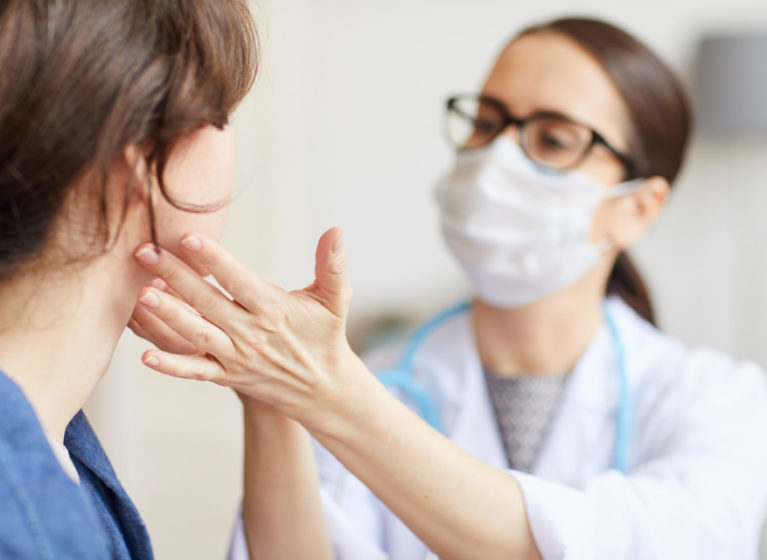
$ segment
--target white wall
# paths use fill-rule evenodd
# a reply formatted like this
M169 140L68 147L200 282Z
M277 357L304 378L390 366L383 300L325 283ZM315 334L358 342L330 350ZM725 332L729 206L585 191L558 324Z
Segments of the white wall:
M439 242L431 193L434 179L448 164L451 156L441 137L442 100L451 92L477 90L500 45L519 28L533 22L575 12L604 17L628 28L686 74L699 36L705 30L767 28L767 3L755 0L701 3L691 0L621 3L605 0L583 0L575 11L569 1L512 2L508 0L390 0L382 3L353 0L263 0L258 7L263 43L263 69L255 90L237 116L241 194L233 206L225 243L259 275L293 289L311 281L315 239L329 226L344 227L356 297L352 311L357 319L382 310L401 310L421 316L458 296L467 286ZM767 141L697 139L689 163L665 217L637 252L656 295L663 326L691 344L706 343L767 365L767 346L762 343L767 329L767 229L763 215L766 208ZM107 381L88 408L118 470L147 520L159 558L222 558L239 492L241 432L237 399L220 388L162 378L138 366L142 343L126 337Z

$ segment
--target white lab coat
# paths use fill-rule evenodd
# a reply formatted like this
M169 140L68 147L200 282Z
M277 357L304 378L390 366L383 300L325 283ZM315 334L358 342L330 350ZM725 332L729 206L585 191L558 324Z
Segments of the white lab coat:
M446 433L454 443L489 464L508 471L521 485L531 530L544 560L691 559L755 559L767 497L767 381L762 370L752 363L740 363L709 349L690 350L646 323L621 301L614 298L607 302L625 346L634 411L628 476L612 469L618 396L616 344L605 326L599 331L571 374L531 475L509 469L488 395L468 313L451 318L431 334L418 353L413 373L437 400ZM429 551L378 499L318 444L316 450L327 522L337 560L423 560ZM401 349L371 357L369 364L374 371L397 364Z

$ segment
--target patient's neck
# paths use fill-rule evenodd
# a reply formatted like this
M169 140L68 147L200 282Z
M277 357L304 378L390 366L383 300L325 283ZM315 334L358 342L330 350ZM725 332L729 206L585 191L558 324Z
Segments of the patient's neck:
M32 405L47 435L62 443L66 427L88 398L108 368L116 345L131 314L137 293L144 280L127 267L128 261L108 254L83 264L66 266L54 272L37 270L24 273L0 283L0 369L20 386Z

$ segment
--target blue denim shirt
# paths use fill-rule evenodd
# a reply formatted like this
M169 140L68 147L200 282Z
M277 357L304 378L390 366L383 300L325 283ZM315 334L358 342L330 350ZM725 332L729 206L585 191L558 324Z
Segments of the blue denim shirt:
M53 452L33 409L18 386L0 370L0 558L71 559L153 559L148 533L137 511L120 484L105 453L83 413L79 411L67 428L64 441L80 477L80 486L72 481L62 469Z

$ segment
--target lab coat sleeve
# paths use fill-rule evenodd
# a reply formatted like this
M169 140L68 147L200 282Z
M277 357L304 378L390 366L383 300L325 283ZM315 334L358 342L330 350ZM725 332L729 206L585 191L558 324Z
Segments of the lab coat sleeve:
M767 391L764 373L754 365L740 365L735 368L718 354L702 352L691 358L679 381L663 391L639 417L645 419L645 441L634 442L639 447L646 445L649 451L641 463L633 465L628 475L613 470L594 477L581 487L571 487L510 470L521 486L531 530L544 560L628 559L635 558L756 559L758 538L767 500Z
M235 521L235 524L229 550L227 557L228 560L250 560L249 553L247 547L242 518L242 513L240 509L237 514Z

